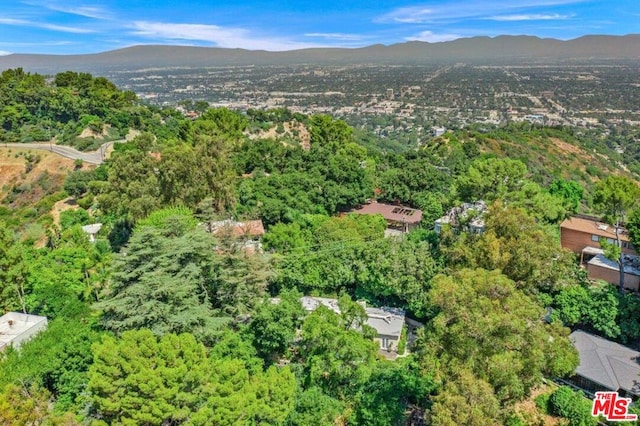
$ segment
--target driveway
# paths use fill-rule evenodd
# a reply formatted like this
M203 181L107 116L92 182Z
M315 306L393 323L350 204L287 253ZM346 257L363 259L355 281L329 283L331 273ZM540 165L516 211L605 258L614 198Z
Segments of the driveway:
M125 139L103 143L96 151L88 152L82 152L68 146L58 145L46 142L42 143L10 143L0 144L0 147L31 149L35 149L49 151L73 160L80 159L87 163L99 165L108 157L108 148L115 143L125 142Z

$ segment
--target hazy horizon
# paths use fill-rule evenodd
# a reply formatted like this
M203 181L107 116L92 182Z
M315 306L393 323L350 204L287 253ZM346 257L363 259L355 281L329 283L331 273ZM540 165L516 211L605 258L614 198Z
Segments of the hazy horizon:
M311 4L293 4L281 1L269 2L255 0L239 4L225 0L217 2L215 6L204 0L188 0L177 6L165 0L155 2L153 9L138 0L113 0L96 5L82 1L49 0L42 2L23 0L6 5L0 20L3 36L0 42L0 53L80 54L97 53L138 45L172 45L233 48L252 50L282 51L318 47L362 47L377 44L389 45L409 41L441 42L478 36L523 35L566 40L588 35L624 35L640 33L640 15L634 0L621 0L614 5L604 0L518 0L507 3L490 0L447 0L417 1L403 0L373 4L360 0L342 4L319 2Z

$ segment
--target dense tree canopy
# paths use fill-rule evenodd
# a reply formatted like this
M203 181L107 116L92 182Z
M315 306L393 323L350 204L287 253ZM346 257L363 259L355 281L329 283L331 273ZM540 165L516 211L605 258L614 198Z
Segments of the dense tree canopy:
M167 424L399 425L420 417L431 425L518 424L511 408L528 397L544 377L571 375L578 361L565 327L580 327L618 341L633 342L640 336L640 302L635 294L619 294L610 286L591 282L572 254L560 248L557 225L569 213L603 211L613 223L626 224L633 244L640 245L640 210L635 210L639 190L634 179L578 170L566 174L557 163L550 166L527 146L551 138L578 137L568 130L516 125L480 130L473 126L435 138L427 137L418 149L390 152L379 147L397 148L401 141L381 138L327 115L306 116L286 110L236 112L200 101L183 103L201 116L191 120L174 108L143 105L104 78L69 71L50 78L11 69L0 73L0 137L8 141L57 140L85 150L129 134L139 136L117 144L100 167L78 165L67 176L33 175L39 157L28 153L24 175L7 184L8 196L0 204L0 309L48 316L49 328L17 350L7 348L0 356L0 424ZM364 305L397 307L425 327L403 329L400 343L410 349L396 359L372 340L378 334L368 326ZM387 224L383 216L348 213L371 199L423 209L423 221L406 236L385 238ZM459 202L483 199L489 206L483 234L468 234L462 228L433 232L433 221ZM214 221L261 219L267 231L259 245L257 235L206 232ZM578 420L584 414L579 401L562 389L554 397L555 414ZM339 314L324 306L307 313L299 301L302 294L338 298ZM93 243L80 227L90 223L103 224ZM83 129L96 137L80 139ZM375 117L381 125L389 118Z

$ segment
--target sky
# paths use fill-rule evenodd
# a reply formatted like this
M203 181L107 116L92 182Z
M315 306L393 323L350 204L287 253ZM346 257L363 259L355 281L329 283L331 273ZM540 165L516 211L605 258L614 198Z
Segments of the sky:
M0 12L0 55L15 53L77 54L95 53L143 44L187 45L277 51L316 47L360 47L381 43L386 45L416 40L430 42L440 42L474 36L529 35L567 40L590 34L626 35L640 33L640 0L397 0L387 1L365 0L317 1L215 0L113 0L109 1L83 0L4 0Z

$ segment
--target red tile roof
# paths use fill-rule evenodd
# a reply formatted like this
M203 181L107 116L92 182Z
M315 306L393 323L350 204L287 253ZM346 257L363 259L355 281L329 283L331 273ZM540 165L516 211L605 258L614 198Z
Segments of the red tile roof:
M211 228L214 235L219 234L228 233L233 236L239 237L244 236L262 236L265 232L263 224L261 220L254 220L242 222L236 222L229 220L224 220L226 221L215 222L211 224Z

